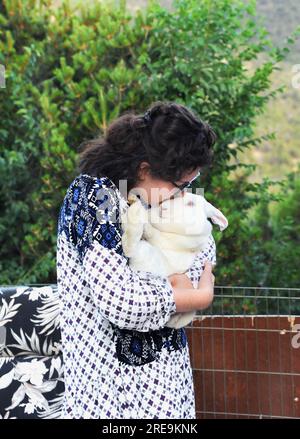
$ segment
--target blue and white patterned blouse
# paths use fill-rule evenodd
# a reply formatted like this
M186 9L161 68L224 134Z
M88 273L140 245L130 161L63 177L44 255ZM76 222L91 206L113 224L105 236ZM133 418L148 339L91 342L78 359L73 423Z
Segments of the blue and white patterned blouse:
M192 371L185 328L176 329L163 326L176 310L171 284L168 279L148 272L135 271L128 266L128 259L122 252L120 214L129 206L117 186L107 177L98 178L85 174L80 174L71 182L61 206L58 221L57 248L57 279L58 291L61 302L61 330L64 370L65 391L61 418L112 419L190 418L195 419L195 400ZM187 273L195 287L201 275L205 259L216 260L214 239L212 235L207 249L198 254L193 265Z

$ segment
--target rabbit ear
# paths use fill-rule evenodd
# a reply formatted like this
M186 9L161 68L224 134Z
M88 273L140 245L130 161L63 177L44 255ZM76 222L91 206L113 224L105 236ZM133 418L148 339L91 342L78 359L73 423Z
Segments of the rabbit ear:
M208 219L210 217L213 223L218 225L221 232L222 231L228 226L228 221L227 219L220 210L216 208L203 197L204 200L205 210Z

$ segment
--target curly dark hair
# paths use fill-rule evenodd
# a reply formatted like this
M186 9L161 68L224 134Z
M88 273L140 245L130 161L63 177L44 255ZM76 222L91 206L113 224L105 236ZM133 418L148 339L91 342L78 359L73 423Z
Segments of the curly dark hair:
M97 138L82 142L79 147L79 158L76 169L81 173L86 173L95 177L107 176L118 186L120 180L127 180L127 187L128 191L137 184L140 163L144 161L148 162L150 166L150 172L153 177L168 181L180 181L185 173L192 172L198 167L211 166L213 159L213 145L216 140L216 134L208 123L203 121L190 109L174 102L164 101L155 101L144 114L136 114L132 111L126 112L115 120L109 125L105 134Z

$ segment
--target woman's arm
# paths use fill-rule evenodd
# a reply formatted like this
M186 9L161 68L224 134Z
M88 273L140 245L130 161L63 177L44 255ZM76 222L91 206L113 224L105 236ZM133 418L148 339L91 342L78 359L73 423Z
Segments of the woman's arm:
M109 184L110 180L105 177L100 178L90 177L87 184L80 187L80 194L79 201L73 211L70 224L68 224L74 242L80 253L84 271L84 281L90 289L94 301L103 317L107 319L119 327L133 330L144 331L161 329L176 311L176 305L173 293L173 289L167 277L163 277L152 273L133 270L128 264L128 260L123 253L121 243L121 230L119 206L121 201L119 193ZM76 196L71 196L73 201Z
M151 273L132 270L127 263L127 259L113 250L105 248L95 240L86 253L83 262L85 273L85 279L91 290L93 298L101 314L107 319L119 327L134 330L143 331L156 330L164 326L166 322L170 319L171 315L176 312L176 305L173 293L173 289L168 279Z

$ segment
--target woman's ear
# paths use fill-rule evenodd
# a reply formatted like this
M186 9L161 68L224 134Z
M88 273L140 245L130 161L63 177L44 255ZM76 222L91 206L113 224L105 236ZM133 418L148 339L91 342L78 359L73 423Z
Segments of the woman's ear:
M220 210L216 208L203 197L204 201L205 210L207 218L211 218L211 219L213 223L218 225L221 231L228 227L228 221L227 219Z
M147 162L144 161L139 165L138 176L139 181L143 181L148 174L149 174L150 170L150 164Z

